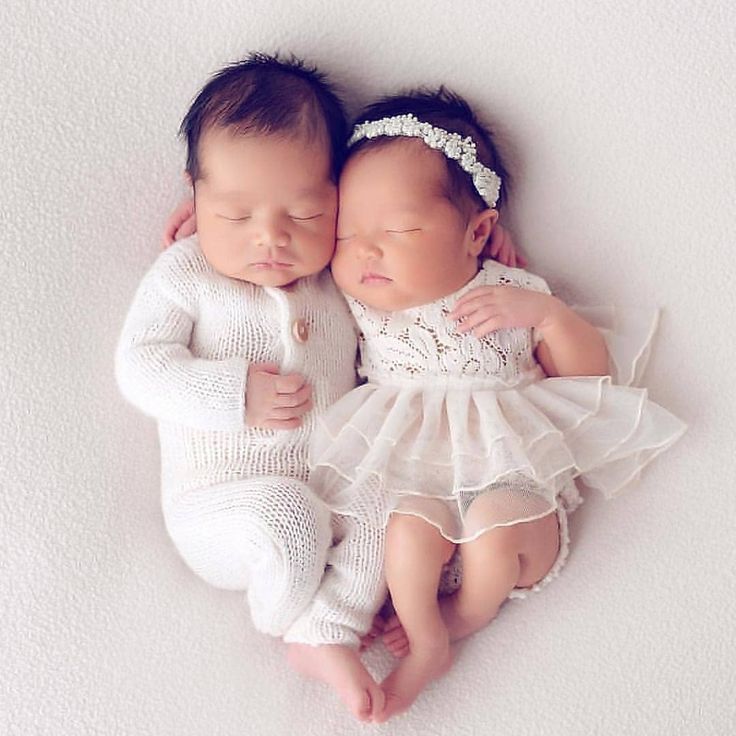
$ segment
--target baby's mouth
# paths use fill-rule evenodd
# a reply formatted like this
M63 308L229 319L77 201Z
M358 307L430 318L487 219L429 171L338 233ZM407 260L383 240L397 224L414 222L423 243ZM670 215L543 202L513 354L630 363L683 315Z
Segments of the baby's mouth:
M382 274L374 272L365 272L361 275L360 282L362 284L384 284L389 283L393 280Z
M295 264L288 262L270 259L252 263L250 267L260 270L282 270L291 268Z

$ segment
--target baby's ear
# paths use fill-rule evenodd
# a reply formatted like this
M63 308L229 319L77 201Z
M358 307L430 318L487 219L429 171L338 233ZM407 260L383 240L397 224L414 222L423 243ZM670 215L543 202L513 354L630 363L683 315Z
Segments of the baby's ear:
M495 209L487 208L473 215L468 225L469 245L470 253L475 256L479 256L489 239L499 217L499 212Z

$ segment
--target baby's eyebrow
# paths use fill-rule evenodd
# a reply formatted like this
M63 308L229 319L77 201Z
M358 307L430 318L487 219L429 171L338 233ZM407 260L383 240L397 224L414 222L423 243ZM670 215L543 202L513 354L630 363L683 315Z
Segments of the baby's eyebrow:
M298 190L294 193L297 198L304 198L312 196L320 196L324 194L328 186L328 183L322 183L315 185L307 186Z
M211 197L218 199L242 199L248 196L248 193L244 191L232 190L224 190L220 191L216 190L211 191Z
M408 207L399 207L392 210L387 213L387 217L402 217L406 216L413 217L426 216L426 210L418 208Z
M211 196L216 199L239 200L247 199L251 193L245 190L211 190ZM321 196L324 192L324 187L319 186L317 187L306 187L294 192L294 199L300 199L315 198Z

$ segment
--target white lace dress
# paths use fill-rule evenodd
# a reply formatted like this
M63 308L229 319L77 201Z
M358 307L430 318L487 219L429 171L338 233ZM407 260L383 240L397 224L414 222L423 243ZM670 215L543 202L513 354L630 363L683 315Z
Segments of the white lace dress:
M574 477L610 497L637 478L641 468L676 441L686 428L680 420L647 398L647 390L614 383L611 377L546 378L533 355L536 339L533 329L501 329L481 338L458 332L448 315L459 296L480 285L509 285L550 293L545 281L529 273L488 261L473 280L456 293L425 305L393 313L380 312L352 299L348 302L361 330L361 375L368 381L341 398L320 418L310 449L311 481L333 509L384 526L391 511L418 515L433 524L452 542L469 541L490 528L541 518L576 496ZM584 314L602 328L611 355L612 373L621 383L632 383L642 371L655 323L613 326L611 314L603 311Z

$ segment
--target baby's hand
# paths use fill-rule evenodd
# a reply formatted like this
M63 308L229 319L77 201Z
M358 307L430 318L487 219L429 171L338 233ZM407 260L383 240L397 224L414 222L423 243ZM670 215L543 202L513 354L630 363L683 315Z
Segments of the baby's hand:
M490 240L486 244L481 254L481 259L493 259L506 266L524 268L529 264L524 256L518 253L510 233L500 224L496 224L492 231Z
M388 619L385 625L382 638L385 647L397 658L402 658L408 655L410 650L408 638L402 625L398 617L395 614Z
M506 328L533 328L543 329L552 320L563 305L559 300L548 294L511 286L483 286L469 291L459 299L449 314L450 318L459 322L457 328L460 333L470 332L477 337L482 337L493 331Z
M283 375L279 373L279 366L271 363L253 363L249 366L246 393L246 422L247 426L272 429L292 429L301 426L303 415L312 408L311 389L302 375L295 373Z
M196 232L196 219L194 209L194 199L188 199L181 202L167 220L161 243L162 249L166 249L177 240L185 238Z

